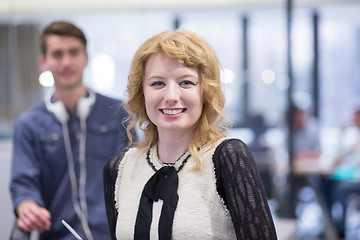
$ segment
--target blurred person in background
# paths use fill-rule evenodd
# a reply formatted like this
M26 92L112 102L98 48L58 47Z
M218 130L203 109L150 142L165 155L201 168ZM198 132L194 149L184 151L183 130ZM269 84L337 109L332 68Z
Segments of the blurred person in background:
M348 207L351 206L350 201L354 201L355 205L360 205L360 133L360 107L359 109L354 110L352 118L352 126L342 128L341 131L339 153L335 160L335 169L333 174L331 177L331 184L332 189L331 193L332 199L332 207L335 209L339 209L333 217L341 237L346 236L347 228L350 227L346 225L352 214L356 214L356 210L348 211ZM352 141L348 142L347 146L344 146L347 139L346 130L353 126L355 130ZM360 234L359 230L358 234Z
M291 105L292 111L292 115L291 119L293 126L293 142L292 140L293 148L293 156L294 168L304 165L303 166L307 165L310 163L318 162L321 154L321 146L319 132L319 128L316 120L310 113L310 104L304 104L300 101ZM295 175L295 188L297 193L301 188L305 186L311 185L311 180L318 177L315 177L307 175Z
M122 123L128 116L126 112L121 106L121 102L104 96L94 92L83 84L83 72L88 63L88 56L86 48L87 42L85 35L81 30L70 22L56 21L45 27L40 37L41 50L40 65L43 70L51 71L55 85L53 91L49 91L44 100L19 116L15 123L13 139L13 149L10 190L17 221L17 226L22 230L29 233L33 231L40 231L40 240L73 239L72 234L60 223L63 219L74 228L76 232L90 240L106 240L110 238L107 222L103 192L102 170L107 160L119 153L128 145L129 141L126 132L126 127Z
M292 122L293 120L294 138L293 144L294 148L294 155L295 159L316 158L320 156L321 152L321 148L319 132L319 127L317 123L315 118L310 114L308 107L301 106L300 104L295 104L291 107L293 107L293 115Z
M319 164L321 152L320 131L318 123L315 117L311 115L310 101L305 101L303 98L303 101L296 101L291 105L292 115L291 119L293 126L293 164L295 172L293 182L294 192L294 196L296 207L298 238L306 240L317 239L323 236L324 232L323 216L324 214L320 204L318 196L316 193L322 191L323 185L323 179L315 172L308 173L303 171L310 166L316 168L316 165Z
M345 132L347 128L343 127L341 130L341 135L339 139L341 139L340 143L339 154L337 158L336 159L335 165L337 166L343 163L351 161L351 157L354 157L355 159L359 159L360 155L360 108L356 109L353 113L352 120L353 125L356 129L356 135L350 145L346 147L343 142L345 137ZM360 164L360 162L356 162L357 166Z

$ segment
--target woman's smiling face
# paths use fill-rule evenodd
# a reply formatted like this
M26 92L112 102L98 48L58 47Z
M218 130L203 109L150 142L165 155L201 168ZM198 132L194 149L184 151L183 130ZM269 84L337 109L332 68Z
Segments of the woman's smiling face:
M182 61L174 60L161 53L158 53L151 56L148 60L145 66L145 72L143 88L144 94L146 111L149 118L157 127L159 131L180 131L184 132L193 131L194 128L201 115L203 106L203 92L200 85L199 74L198 69L187 67Z

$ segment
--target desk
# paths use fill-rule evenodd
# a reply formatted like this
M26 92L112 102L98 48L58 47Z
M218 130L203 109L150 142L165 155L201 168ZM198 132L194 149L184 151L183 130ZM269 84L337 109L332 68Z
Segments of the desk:
M327 176L331 175L334 171L334 166L331 161L331 163L327 163L323 160L319 158L296 158L298 159L294 159L293 166L293 173L296 175L318 175Z
M306 176L317 175L323 177L329 176L333 174L335 168L332 162L327 163L323 160L319 158L299 158L294 160L293 165L293 171L294 175L306 177ZM314 186L313 184L309 183L315 191L318 201L322 209L324 215L325 221L325 230L324 228L325 239L332 240L338 240L337 235L337 231L333 223L331 215L327 206L325 202L324 197L322 191L318 186Z

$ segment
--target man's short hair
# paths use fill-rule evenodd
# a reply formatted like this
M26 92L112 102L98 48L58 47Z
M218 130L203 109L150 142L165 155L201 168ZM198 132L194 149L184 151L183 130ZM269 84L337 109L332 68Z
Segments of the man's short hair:
M63 21L55 21L50 24L46 27L45 27L40 36L40 48L41 54L45 55L47 50L47 37L50 35L67 36L74 37L80 40L83 44L85 49L86 49L87 41L85 36L82 30L77 27L73 24L69 22Z

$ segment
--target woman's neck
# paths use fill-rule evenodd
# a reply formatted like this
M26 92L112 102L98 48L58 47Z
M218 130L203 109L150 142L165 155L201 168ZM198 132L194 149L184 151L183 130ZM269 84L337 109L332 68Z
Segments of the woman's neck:
M158 156L160 160L164 163L173 163L185 152L189 149L189 146L194 135L193 133L189 134L185 134L173 136L168 136L160 135L159 133L158 152Z

